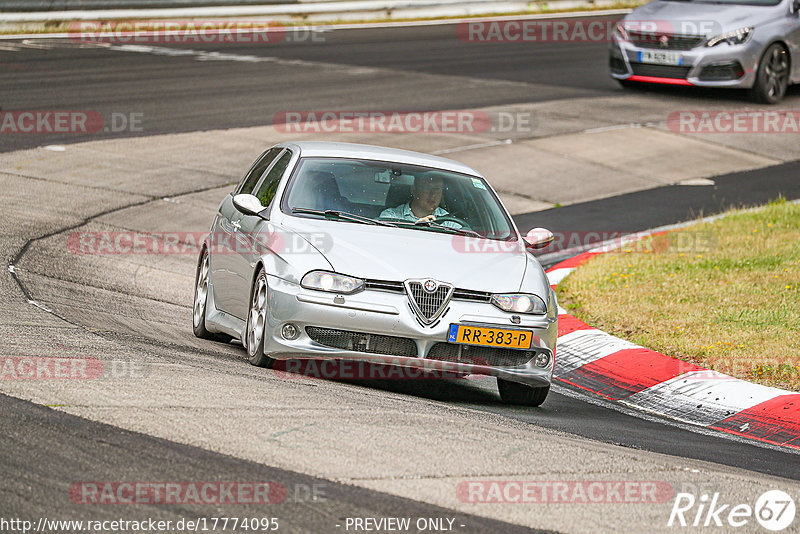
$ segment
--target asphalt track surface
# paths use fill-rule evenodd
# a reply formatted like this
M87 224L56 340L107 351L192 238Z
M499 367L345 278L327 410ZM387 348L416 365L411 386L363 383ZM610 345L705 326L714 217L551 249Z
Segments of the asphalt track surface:
M109 54L106 50L57 44L45 49L21 47L13 52L0 50L0 91L3 109L91 109L106 113L122 109L145 113L147 135L224 128L270 124L275 114L284 109L351 108L422 110L476 108L526 101L541 101L619 93L620 89L596 65L605 61L605 47L595 44L504 44L476 47L453 38L451 26L428 26L387 30L369 29L325 33L325 43L288 43L267 47L248 45L202 45L202 51L279 58L278 68L265 75L260 63L182 61L160 54ZM19 481L19 487L4 487L3 511L15 515L36 515L53 505L69 483L78 479L123 480L126 473L136 472L139 480L192 478L192 470L210 479L252 474L289 485L327 483L328 504L312 513L285 513L296 521L291 530L313 532L332 517L394 515L459 517L471 531L517 532L521 527L455 513L422 503L350 486L343 486L92 422L0 395L0 439L4 479ZM708 433L699 433L656 418L645 419L568 389L552 392L543 410L521 410L500 405L494 393L482 387L444 382L431 386L411 382L355 384L459 405L611 444L711 462L800 481L800 463L796 454ZM714 213L732 205L757 204L781 194L791 199L800 197L795 162L763 170L715 178L716 188L670 186L516 217L522 228L535 224L567 229L603 226L632 232ZM313 79L292 69L293 60L378 69L363 86L353 86L333 68L321 69ZM46 144L81 142L86 138L56 135L3 137L0 151L6 152ZM451 82L419 90L404 81L404 72L454 75ZM189 509L149 510L143 515L186 516L196 511ZM94 518L116 510L73 510L67 502L62 510ZM107 133L91 137L144 135L136 132ZM84 463L64 462L75 457L92 458ZM289 504L307 512L304 503ZM238 367L243 361L224 361ZM736 98L725 92L719 99ZM537 84L533 94L528 84Z
M106 116L114 110L144 114L143 130L150 134L169 133L271 124L276 114L285 110L352 109L419 111L445 109L471 109L495 105L620 93L621 89L596 65L606 63L606 43L543 43L533 47L528 43L472 43L457 39L454 24L390 29L364 29L302 34L294 40L291 32L278 44L216 43L199 44L141 43L146 46L283 60L267 69L263 63L239 61L176 61L174 56L142 53L113 54L66 39L52 42L52 49L0 50L0 105L5 109L48 109L95 110ZM69 143L87 139L70 134L4 139L0 150L7 151L49 143ZM370 69L355 83L341 71L342 67ZM311 62L320 66L310 75L290 62ZM438 75L430 85L419 85L418 74ZM530 83L538 84L536 91L531 91Z
M120 480L120 475L133 470L140 481L182 480L225 481L255 481L277 483L273 503L243 504L235 509L239 517L277 517L280 531L313 533L330 531L337 525L344 525L346 517L381 517L450 518L461 532L498 532L503 533L532 532L528 528L460 513L423 503L311 477L127 431L66 414L0 394L0 408L2 412L0 445L5 451L24 450L24 454L4 454L0 460L4 472L3 513L5 517L65 517L103 521L119 519L119 508L82 504L78 493L69 500L63 498L76 481L97 481ZM152 504L137 505L134 514L125 509L126 519L134 521L150 519L176 522L182 518L208 517L208 509L202 505L169 506Z

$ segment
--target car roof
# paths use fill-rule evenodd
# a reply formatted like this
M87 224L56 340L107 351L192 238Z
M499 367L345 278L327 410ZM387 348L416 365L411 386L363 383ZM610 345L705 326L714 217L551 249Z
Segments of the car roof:
M333 157L352 158L427 166L470 175L483 176L477 171L461 163L448 159L412 151L362 144L335 142L303 141L281 143L275 146L295 147L300 150L300 157Z

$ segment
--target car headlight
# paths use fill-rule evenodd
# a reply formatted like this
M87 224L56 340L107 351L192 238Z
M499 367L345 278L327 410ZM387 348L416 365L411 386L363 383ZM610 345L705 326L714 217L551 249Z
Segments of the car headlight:
M491 303L502 310L507 312L529 314L546 314L547 308L543 300L539 297L535 295L525 294L497 294L491 296Z
M748 41L754 29L753 27L749 27L745 28L741 28L736 30L723 33L708 40L705 46L712 47L720 43L725 42L731 45L735 45L742 44Z
M326 271L311 271L304 276L301 281L301 285L303 288L343 294L352 294L362 290L364 287L364 280L357 278Z
M621 22L616 25L613 33L615 37L624 41L628 41L629 39L627 31L625 27L624 23Z

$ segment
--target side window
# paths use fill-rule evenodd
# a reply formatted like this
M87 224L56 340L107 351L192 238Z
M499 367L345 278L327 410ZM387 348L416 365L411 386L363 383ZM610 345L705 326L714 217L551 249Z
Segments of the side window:
M245 176L235 194L247 194L252 193L254 188L265 171L275 159L283 150L283 148L277 147L269 150L260 157Z
M261 202L262 206L268 206L274 198L281 179L288 166L293 154L288 148L285 152L269 171L257 191L253 193Z

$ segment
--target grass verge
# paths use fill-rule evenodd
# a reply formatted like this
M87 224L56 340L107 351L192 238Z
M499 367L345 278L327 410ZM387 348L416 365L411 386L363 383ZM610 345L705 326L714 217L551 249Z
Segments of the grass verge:
M800 392L800 205L780 199L754 211L731 211L715 221L697 224L682 230L655 236L611 253L599 255L565 279L558 287L560 302L579 318L595 327L653 350L739 378Z

